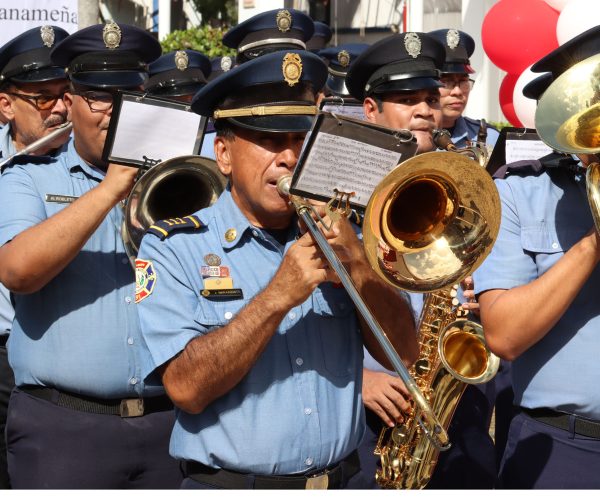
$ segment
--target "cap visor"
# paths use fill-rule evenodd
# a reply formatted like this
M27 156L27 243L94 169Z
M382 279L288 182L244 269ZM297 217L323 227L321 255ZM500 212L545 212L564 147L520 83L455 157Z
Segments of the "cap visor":
M147 74L143 72L129 71L101 72L102 71L95 72L79 73L71 75L71 79L74 83L90 87L105 88L132 88L142 86L147 79Z
M421 77L417 78L411 78L387 82L378 86L374 91L374 93L379 94L398 91L414 91L428 89L438 88L442 86L441 81L428 77Z
M306 115L273 115L275 116L243 117L229 118L226 120L235 125L247 129L259 131L278 133L295 132L306 132L310 130L313 124L314 116Z
M42 82L60 79L67 79L66 71L62 68L56 67L49 67L35 70L17 75L9 79L12 81L20 83L29 83Z

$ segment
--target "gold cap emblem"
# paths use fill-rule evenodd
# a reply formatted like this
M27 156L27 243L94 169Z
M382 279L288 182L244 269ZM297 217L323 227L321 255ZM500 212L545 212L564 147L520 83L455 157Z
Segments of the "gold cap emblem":
M279 10L276 16L276 23L278 28L281 32L285 32L289 31L292 25L292 16L288 10Z
M121 39L121 30L119 26L113 21L109 21L103 28L103 39L105 46L109 49L116 49L120 45Z
M446 38L447 46L451 49L456 49L458 46L460 42L460 35L458 31L454 29L451 29L447 31Z
M350 57L349 53L345 50L343 50L338 53L337 58L337 59L339 63L342 67L347 67L350 63Z
M299 82L302 72L302 62L299 54L293 53L288 53L284 56L283 61L282 68L284 80L287 82L289 86L293 86Z
M183 71L188 68L189 60L188 54L184 51L180 50L175 53L174 57L176 68L180 70L181 71Z
M55 36L54 31L52 26L45 25L40 28L40 34L42 41L45 46L49 48L53 45L55 40Z
M227 230L225 234L225 238L227 242L231 242L235 240L237 236L237 234L236 229L232 228L231 228Z
M408 54L414 58L416 58L420 55L422 46L421 41L417 34L412 32L410 32L405 34L404 42L405 48Z
M220 63L220 66L223 71L226 72L230 70L232 66L232 60L230 56L223 56Z

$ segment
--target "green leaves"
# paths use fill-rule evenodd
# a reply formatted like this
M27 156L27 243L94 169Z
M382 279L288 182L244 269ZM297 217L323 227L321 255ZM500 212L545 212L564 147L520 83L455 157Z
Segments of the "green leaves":
M172 32L168 35L160 42L163 49L163 53L166 53L177 50L183 50L187 49L200 51L210 58L224 55L235 56L236 50L223 46L222 41L223 34L229 29L225 26L221 27L214 27L207 24L186 30L177 30Z

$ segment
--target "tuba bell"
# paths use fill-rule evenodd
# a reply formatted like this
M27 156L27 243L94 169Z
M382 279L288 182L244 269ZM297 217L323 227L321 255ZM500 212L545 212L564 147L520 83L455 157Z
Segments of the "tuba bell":
M214 160L200 156L192 155L176 157L162 162L152 167L138 179L125 203L124 218L121 228L121 233L126 252L134 268L136 258L142 238L148 227L158 220L181 217L191 214L214 203L226 186L227 180L220 172Z
M600 53L574 65L554 80L539 100L535 116L535 126L540 138L555 151L573 154L595 155L600 152ZM600 163L594 161L586 168L586 185L588 200L595 224L596 230L600 233Z

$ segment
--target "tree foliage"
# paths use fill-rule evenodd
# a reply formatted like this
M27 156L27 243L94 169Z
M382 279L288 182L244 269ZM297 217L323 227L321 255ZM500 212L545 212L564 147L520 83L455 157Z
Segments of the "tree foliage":
M237 23L237 0L192 0L195 10L200 13L202 20L202 24L209 24L213 26L232 25Z
M212 27L205 23L204 25L186 30L177 30L172 32L161 41L161 45L163 49L163 54L171 51L188 49L200 51L209 57L214 57L226 55L234 56L236 51L223 45L222 40L223 34L227 31L228 27Z

